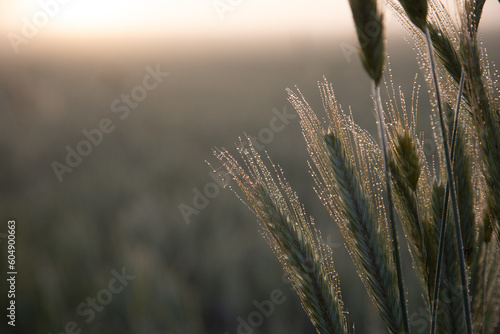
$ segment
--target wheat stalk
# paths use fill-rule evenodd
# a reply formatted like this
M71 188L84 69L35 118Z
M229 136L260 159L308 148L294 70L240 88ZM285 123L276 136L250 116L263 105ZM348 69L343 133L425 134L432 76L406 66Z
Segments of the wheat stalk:
M448 210L448 201L450 188L448 182L445 189L444 200L442 208L441 219L440 226L441 226L439 234L440 236L439 241L436 272L434 281L435 283L432 301L433 301L431 319L431 333L434 333L435 329L438 305L439 301L439 296L441 276L441 270L442 260L446 242L446 226ZM454 159L456 140L457 136L460 105L464 82L464 75L462 74L460 82L460 86L458 95L453 127L453 132L451 140L452 144L451 153L452 154L451 159Z

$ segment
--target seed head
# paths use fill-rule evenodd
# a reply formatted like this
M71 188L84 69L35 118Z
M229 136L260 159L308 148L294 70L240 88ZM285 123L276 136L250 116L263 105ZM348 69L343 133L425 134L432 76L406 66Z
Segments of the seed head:
M398 168L398 172L401 173L402 178L411 189L415 193L421 172L421 167L417 148L408 131L401 128L396 128L396 137L394 140L394 155Z
M427 25L427 21L428 5L427 0L398 0L404 9L408 17L412 22L416 26L421 30L424 31Z
M372 79L378 84L382 76L384 60L384 48L383 25L383 15L377 9L377 0L371 0L367 1L359 0L349 0L355 24L357 34L360 45L360 57L365 69Z

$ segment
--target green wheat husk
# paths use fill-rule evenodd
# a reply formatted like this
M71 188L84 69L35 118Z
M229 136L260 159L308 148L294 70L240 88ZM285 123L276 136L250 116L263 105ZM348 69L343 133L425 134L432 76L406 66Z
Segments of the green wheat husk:
M331 250L322 242L320 233L316 228L313 220L306 215L303 207L282 174L274 166L275 178L270 172L251 143L251 139L247 137L250 147L244 147L242 141L240 150L246 166L246 170L225 150L216 151L215 154L231 175L246 198L245 202L258 218L263 232L264 237L280 261L302 303L304 309L318 332L322 334L349 333L350 329L346 311L342 299L337 274L334 268Z
M401 127L394 128L395 134L392 146L393 146L394 166L393 170L399 175L395 176L396 180L401 186L401 187L408 188L413 192L415 192L417 187L421 171L420 160L415 142L410 133L411 129L405 129Z

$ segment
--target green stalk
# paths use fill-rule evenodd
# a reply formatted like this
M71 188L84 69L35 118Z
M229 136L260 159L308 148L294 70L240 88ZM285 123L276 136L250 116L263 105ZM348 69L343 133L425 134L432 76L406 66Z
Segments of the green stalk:
M437 70L435 64L434 54L429 29L425 26L425 37L428 49L431 68L438 109L440 125L440 129L443 142L443 146L447 172L448 182L450 190L452 206L453 211L458 258L459 263L463 298L465 315L466 319L467 333L472 334L472 323L471 310L469 298L468 283L465 260L464 257L463 243L460 220L454 183L453 172L451 166L450 152L447 139L444 125L444 121L440 95Z
M437 316L437 311L439 299L440 282L442 259L444 251L445 239L445 230L447 218L449 191L449 186L447 182L445 191L441 224L439 246L436 271L435 276L434 294L433 295L432 305L431 328L430 333L434 334L435 332ZM451 155L451 160L454 160L455 141L458 125L459 113L464 84L464 71L462 70L456 108L455 113L452 138Z
M390 171L388 161L387 140L385 130L385 122L380 100L380 86L373 80L373 89L378 119L379 131L379 135L382 148L385 172L386 184L388 201L389 227L391 237L393 258L396 268L401 308L405 333L410 333L407 308L406 303L405 292L401 266L399 242L395 225L394 212L394 206L392 198L392 190L390 178Z

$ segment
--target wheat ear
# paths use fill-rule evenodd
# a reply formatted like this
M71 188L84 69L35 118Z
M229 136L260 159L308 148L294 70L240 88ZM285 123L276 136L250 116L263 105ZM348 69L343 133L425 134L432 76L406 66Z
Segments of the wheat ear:
M349 322L341 295L337 274L334 268L331 250L322 242L320 233L315 227L313 219L307 216L295 193L285 179L281 171L274 167L275 178L268 169L252 144L251 139L247 138L248 148L241 142L240 151L246 166L246 170L225 150L215 151L216 156L235 180L245 198L244 202L258 218L262 228L263 236L276 254L301 301L303 307L319 334L342 334L350 332Z
M394 264L391 258L383 203L380 184L375 181L375 172L382 164L380 148L369 134L358 127L350 118L343 114L337 103L331 86L326 80L319 86L328 121L326 125L331 131L326 134L324 126L302 95L289 91L289 99L299 114L301 127L314 168L312 173L317 186L316 190L323 204L339 227L360 277L369 295L386 325L390 333L401 333L403 326L402 314L398 294L397 280L394 269Z
M374 219L374 214L369 201L360 183L357 174L347 156L342 142L332 129L325 137L325 141L330 154L330 160L336 183L336 188L341 199L341 207L346 219L347 237L347 242L350 247L349 249L355 261L363 274L363 279L374 302L391 333L399 333L402 328L402 315L401 307L396 296L397 281L393 271L387 246L383 244L388 240L380 232Z
M377 10L377 0L362 1L358 0L349 0L358 37L361 47L359 54L365 69L373 81L372 87L378 123L378 131L382 152L384 165L386 190L388 201L388 215L390 236L393 260L395 264L400 299L400 303L403 315L403 324L405 333L410 333L403 277L401 266L399 242L395 222L394 207L392 193L391 176L388 160L388 150L386 129L380 96L380 89L379 85L382 77L384 58L383 15ZM368 28L370 24L374 24L379 29L375 32L369 32ZM368 41L366 44L366 36L368 36ZM361 43L364 39L365 43Z

